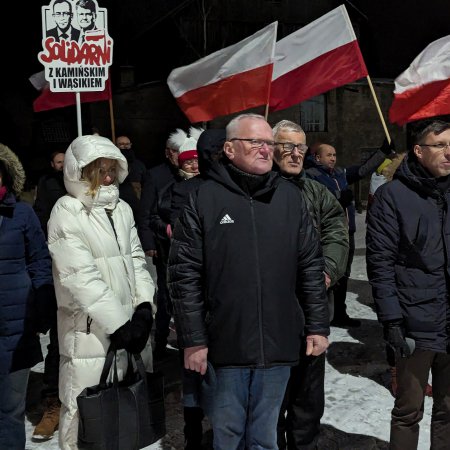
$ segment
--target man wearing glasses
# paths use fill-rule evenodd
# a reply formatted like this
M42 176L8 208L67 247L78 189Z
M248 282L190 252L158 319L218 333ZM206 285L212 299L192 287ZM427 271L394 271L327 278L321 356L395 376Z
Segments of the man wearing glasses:
M243 114L232 119L226 129L226 139L221 160L212 162L205 174L206 180L190 194L179 220L175 224L169 256L168 278L179 342L184 351L184 366L209 378L210 402L202 405L212 424L215 449L226 450L242 448L277 449L277 420L292 366L298 363L301 336L305 331L307 342L306 354L319 355L328 348L329 318L323 271L324 265L319 239L300 191L296 186L271 171L275 146L271 127L261 115Z
M58 43L61 39L78 41L80 35L80 31L72 25L73 12L72 11L72 5L69 0L55 0L53 4L53 12L52 16L57 26L48 30L47 29L46 37L53 37Z
M377 310L378 319L383 326L385 342L395 351L398 386L391 421L390 450L418 449L419 424L423 416L424 398L430 370L432 374L433 402L430 437L432 450L449 449L450 423L450 311L449 299L450 223L450 123L434 118L413 123L412 147L397 171L395 179L377 189L368 217L366 244L366 255L368 276Z
M306 177L303 167L304 158L307 151L306 136L299 124L283 119L273 129L275 143L274 160L281 176L297 185L303 193L307 206L319 235L325 262L324 281L327 289L335 283L345 272L348 254L348 228L344 212L340 204L324 185ZM292 368L284 402L280 412L278 424L278 449L321 448L318 444L321 417L324 411L324 402L325 352L318 356L306 355L307 342L303 340L299 356L300 363ZM331 314L333 303L329 304Z

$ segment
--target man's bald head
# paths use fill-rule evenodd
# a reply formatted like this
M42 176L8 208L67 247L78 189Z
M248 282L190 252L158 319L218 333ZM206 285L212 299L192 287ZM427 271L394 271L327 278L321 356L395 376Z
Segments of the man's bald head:
M315 158L316 162L329 169L334 169L336 162L336 151L334 147L328 144L319 144L316 148Z

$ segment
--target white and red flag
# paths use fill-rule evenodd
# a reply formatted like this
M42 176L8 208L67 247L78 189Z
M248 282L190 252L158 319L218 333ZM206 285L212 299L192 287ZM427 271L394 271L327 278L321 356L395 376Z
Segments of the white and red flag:
M76 104L76 94L73 92L52 92L50 89L49 83L46 81L44 71L42 71L32 75L29 79L30 81L37 90L41 91L40 95L33 101L33 111L38 112L70 106ZM105 89L102 91L81 92L80 99L82 103L101 101L112 99L110 81L108 78L105 82Z
M389 111L390 122L402 125L408 122L434 116L450 114L450 36L446 36L431 43L414 59L409 68L396 78L395 82L394 99Z
M167 81L171 91L181 109L192 123L211 120L216 117L230 114L263 105L268 103L272 73L277 27L278 22L274 22L247 38L235 44L215 52L189 65L174 69L170 74Z
M353 28L344 5L342 5L277 42L276 47L270 99L270 110L275 111L283 109L330 90L364 77L368 74Z

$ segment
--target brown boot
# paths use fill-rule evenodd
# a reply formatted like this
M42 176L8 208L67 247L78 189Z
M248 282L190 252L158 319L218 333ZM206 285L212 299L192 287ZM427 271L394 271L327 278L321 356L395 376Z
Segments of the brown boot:
M32 436L34 440L47 440L53 438L54 432L58 429L60 412L60 402L58 398L54 397L51 397L45 400L45 408L43 416L41 420L35 428Z
M390 367L391 379L391 388L390 386L391 394L395 397L396 397L397 387L397 379L396 368L397 367L394 366Z

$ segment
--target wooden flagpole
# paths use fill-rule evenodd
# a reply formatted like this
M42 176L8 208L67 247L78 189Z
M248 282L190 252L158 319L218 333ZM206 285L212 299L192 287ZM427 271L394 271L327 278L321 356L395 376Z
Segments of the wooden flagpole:
M379 104L377 98L376 94L369 75L367 75L367 79L369 87L371 91L379 116L386 136L386 138L389 144L391 143L391 138L388 131L382 112Z

